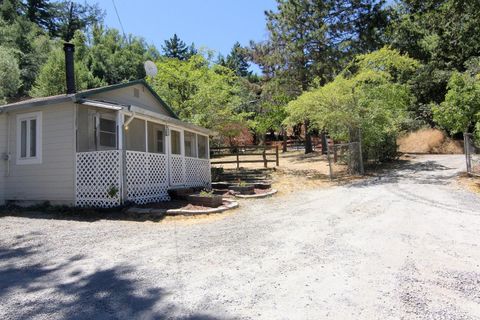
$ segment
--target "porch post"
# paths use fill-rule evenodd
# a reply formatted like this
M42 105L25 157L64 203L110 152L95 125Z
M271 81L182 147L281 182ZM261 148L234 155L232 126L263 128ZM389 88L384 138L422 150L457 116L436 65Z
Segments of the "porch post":
M125 141L124 118L124 113L120 111L117 111L117 116L118 140L118 150L120 154L120 171L119 169L120 175L120 194L121 198L120 201L122 205L127 198L127 192L126 169L126 162Z

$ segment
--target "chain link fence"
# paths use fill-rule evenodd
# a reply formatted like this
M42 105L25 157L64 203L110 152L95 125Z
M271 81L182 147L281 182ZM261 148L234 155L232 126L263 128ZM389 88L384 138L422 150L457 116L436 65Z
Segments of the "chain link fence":
M480 176L480 145L474 138L473 134L464 134L464 147L466 159L466 165L468 174Z
M328 144L327 154L329 166L330 179L340 178L340 177L348 175L364 175L364 170L361 143L359 142L349 142L351 143L333 144Z

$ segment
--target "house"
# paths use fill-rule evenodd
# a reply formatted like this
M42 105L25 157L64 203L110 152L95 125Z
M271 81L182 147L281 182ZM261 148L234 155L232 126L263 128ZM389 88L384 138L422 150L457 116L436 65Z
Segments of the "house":
M34 99L0 106L0 204L11 201L26 205L46 201L55 204L82 206L113 207L128 201L141 204L150 202L169 200L168 189L186 186L196 186L209 187L211 182L209 152L209 130L181 121L169 107L144 80L133 81L75 93L73 65L73 45L65 44L66 60L67 94Z

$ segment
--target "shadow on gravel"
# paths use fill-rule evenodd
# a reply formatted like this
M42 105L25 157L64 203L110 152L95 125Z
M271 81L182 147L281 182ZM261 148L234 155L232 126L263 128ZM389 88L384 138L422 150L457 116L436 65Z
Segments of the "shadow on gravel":
M441 172L454 169L440 164L434 161L415 162L408 160L398 160L381 168L378 172L378 175L369 179L349 184L347 187L358 188L366 187L374 185L391 184L398 183L400 180L408 178L411 183L421 184L442 185L446 185L450 183L452 179L459 175L455 172L450 174L442 174Z
M28 241L32 234L21 237L17 237L16 242L8 248L0 245L0 300L7 319L30 319L36 317L43 317L47 319L161 319L170 318L182 311L173 305L160 305L166 296L172 294L159 287L151 288L145 287L135 277L135 270L127 266L118 266L85 273L77 266L86 264L85 257L81 255L75 255L60 264L42 258L43 248L29 246ZM194 320L213 320L218 318L203 314L191 314L180 318Z

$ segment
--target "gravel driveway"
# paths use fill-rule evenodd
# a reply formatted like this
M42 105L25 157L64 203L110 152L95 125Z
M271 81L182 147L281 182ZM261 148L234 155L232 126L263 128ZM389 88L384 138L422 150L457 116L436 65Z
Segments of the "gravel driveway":
M480 319L480 198L454 184L455 177L464 164L462 156L422 156L381 177L347 186L301 192L282 197L242 202L241 208L221 219L209 220L154 222L101 221L90 222L12 217L0 217L0 319L161 319L166 318L201 319Z

